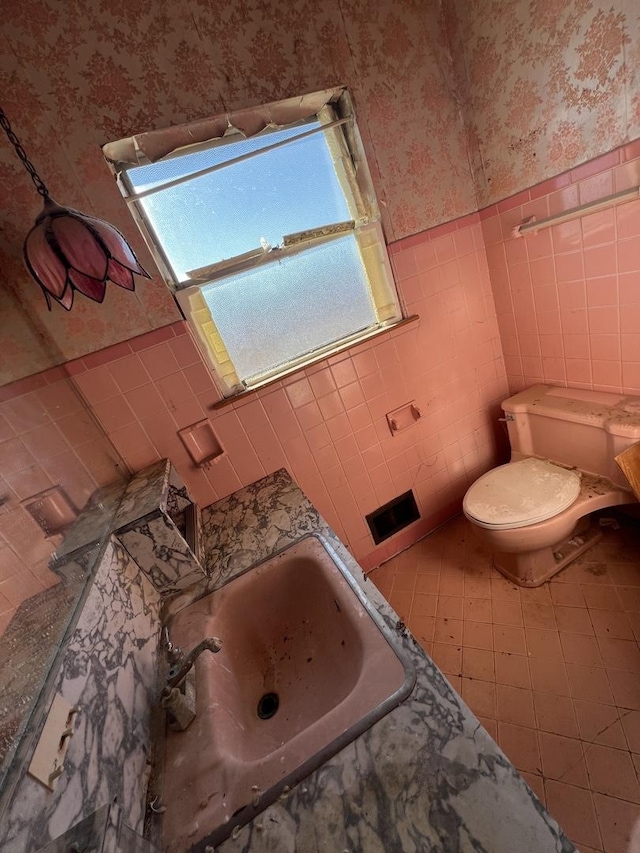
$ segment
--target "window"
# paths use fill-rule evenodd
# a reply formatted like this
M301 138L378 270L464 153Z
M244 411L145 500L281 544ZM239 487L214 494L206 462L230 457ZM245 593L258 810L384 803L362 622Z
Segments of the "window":
M297 101L266 106L256 134L237 129L257 112L247 111L218 119L206 120L191 134L191 126L160 131L105 146L105 153L118 175L119 184L165 278L218 375L222 396L232 396L382 330L401 318L374 195L346 89L311 95L313 110ZM150 149L164 133L187 131L155 163L142 150L140 139ZM273 122L276 107L292 103L293 121ZM192 144L183 145L195 135L206 138Z

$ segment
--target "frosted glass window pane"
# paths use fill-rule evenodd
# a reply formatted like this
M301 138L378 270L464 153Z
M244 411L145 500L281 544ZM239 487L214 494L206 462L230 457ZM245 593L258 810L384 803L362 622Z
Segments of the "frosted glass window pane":
M354 236L349 236L203 287L202 292L241 379L247 380L375 324L376 318L365 271Z
M319 133L278 149L142 199L140 203L162 247L178 281L186 280L186 271L200 268L260 248L261 237L272 245L281 245L284 235L353 218L336 174L324 133ZM318 121L300 127L211 148L151 165L129 170L128 175L136 192L260 148L319 126Z

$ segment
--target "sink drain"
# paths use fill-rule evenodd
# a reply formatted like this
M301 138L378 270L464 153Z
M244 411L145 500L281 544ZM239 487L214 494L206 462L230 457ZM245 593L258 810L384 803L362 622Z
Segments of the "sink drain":
M265 720L272 718L278 710L279 706L279 698L277 693L270 692L263 695L260 699L257 705L257 713L259 718Z

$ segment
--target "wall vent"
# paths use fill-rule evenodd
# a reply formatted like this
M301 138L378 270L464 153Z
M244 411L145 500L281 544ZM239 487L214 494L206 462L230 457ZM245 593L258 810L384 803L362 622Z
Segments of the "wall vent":
M420 518L419 511L412 491L409 490L366 516L367 522L371 531L375 544L382 542Z

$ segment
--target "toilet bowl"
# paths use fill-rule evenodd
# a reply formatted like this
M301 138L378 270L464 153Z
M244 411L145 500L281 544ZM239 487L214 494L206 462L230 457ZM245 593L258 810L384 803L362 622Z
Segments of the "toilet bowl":
M598 540L599 530L589 525L588 515L596 510L623 504L635 503L636 499L613 459L626 446L640 440L640 398L586 390L537 385L503 402L512 453L511 461L484 474L468 489L463 502L463 510L478 536L493 553L495 567L509 579L522 586L538 586L563 568Z

